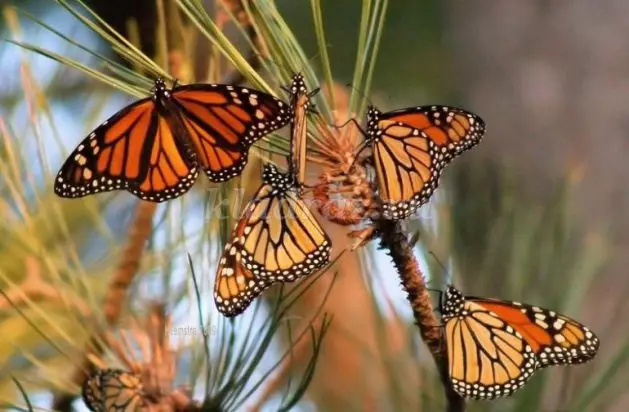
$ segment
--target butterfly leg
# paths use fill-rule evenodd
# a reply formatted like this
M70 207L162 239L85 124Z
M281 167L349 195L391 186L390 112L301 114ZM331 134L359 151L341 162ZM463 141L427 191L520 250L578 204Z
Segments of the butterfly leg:
M360 247L364 246L376 237L378 233L375 226L370 226L360 230L351 231L347 236L353 239L356 239L353 244L350 250L353 251Z
M352 118L340 125L329 125L332 127L338 129L344 128L346 126L350 123L353 123L362 135L366 137L368 136L365 130L363 129L355 118Z

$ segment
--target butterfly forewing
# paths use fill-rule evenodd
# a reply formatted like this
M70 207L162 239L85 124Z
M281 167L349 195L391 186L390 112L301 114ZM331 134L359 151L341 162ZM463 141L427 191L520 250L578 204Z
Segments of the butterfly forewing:
M127 107L114 115L98 127L73 151L60 170L56 178L54 189L59 196L72 198L85 196L94 193L128 188L131 183L136 185L146 177L148 170L146 162L142 162L141 155L149 151L149 147L154 140L157 130L157 114L154 103L148 99L143 99ZM133 155L128 158L124 157L126 153Z
M384 113L372 107L368 113L367 135L372 142L380 197L383 202L383 214L386 219L398 220L409 217L422 205L428 201L438 186L439 180L444 168L455 157L479 143L485 131L484 122L477 116L462 109L442 106L425 106Z
M597 353L599 345L599 339L587 327L568 317L540 307L514 302L475 298L475 302L487 309L497 313L524 336L536 355L540 366L583 363L592 359Z

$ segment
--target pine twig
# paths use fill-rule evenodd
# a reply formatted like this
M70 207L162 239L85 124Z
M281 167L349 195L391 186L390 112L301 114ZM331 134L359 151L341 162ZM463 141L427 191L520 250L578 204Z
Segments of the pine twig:
M465 401L453 389L449 380L447 355L439 321L435 315L431 299L417 261L414 255L406 234L403 230L400 223L381 219L377 224L381 242L381 248L387 248L400 277L402 285L406 292L422 339L428 347L435 361L445 392L447 403L446 412L465 412Z
M117 269L110 282L103 305L104 316L107 326L115 325L122 311L123 304L126 300L128 290L139 271L141 259L143 255L145 245L152 232L152 220L157 207L155 203L142 201L137 205L133 219L130 225L129 238L118 265ZM98 331L88 342L72 378L73 383L81 386L86 378L87 371L91 370L91 364L87 355L92 352L103 352L99 342L102 341L102 331ZM59 411L71 411L75 395L70 393L59 393L53 398L52 409Z

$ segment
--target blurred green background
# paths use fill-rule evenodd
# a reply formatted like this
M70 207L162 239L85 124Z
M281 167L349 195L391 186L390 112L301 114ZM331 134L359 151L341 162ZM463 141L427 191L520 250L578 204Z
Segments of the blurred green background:
M407 225L410 232L420 231L417 253L427 274L440 285L445 274L425 252L432 251L449 264L455 284L469 294L524 301L564 312L597 331L602 343L598 359L583 366L544 370L512 398L490 403L470 403L470 411L624 411L629 405L627 358L629 354L628 276L629 222L629 116L628 3L622 0L555 2L438 1L390 0L370 97L382 110L425 104L458 104L482 116L489 128L483 143L449 168L439 194L422 209L422 218ZM113 270L108 260L121 250L133 209L130 195L80 202L62 201L53 196L50 176L80 138L130 98L69 69L28 53L4 43L0 50L3 81L0 85L0 153L5 160L0 171L3 219L0 225L0 286L12 292L35 264L54 288L64 288L62 303L39 296L40 306L66 330L77 320L64 314L77 291L97 291L85 299L95 306ZM313 380L298 410L438 410L443 403L431 360L419 341L395 273L386 256L373 245L367 251L342 257L339 279L325 305L335 317ZM7 338L0 338L0 389L5 400L17 395L8 375L15 372L41 378L41 367L62 375L73 355L59 356L0 295L0 329ZM198 193L183 205L160 207L153 222L173 226L168 235L178 248L154 239L141 269L147 275L159 273L170 279L137 286L143 299L167 295L167 301L185 293L173 287L169 273L206 232L177 226L181 222L166 215L198 210L205 200ZM342 84L352 81L362 1L320 1L334 78ZM129 19L135 19L145 52L155 54L156 13L154 0L92 0L88 2L111 25L125 34ZM111 52L51 0L22 0L12 3L45 20L73 38L106 54ZM310 0L278 0L277 5L315 67L319 63ZM72 57L75 52L30 21L22 23L20 36L24 40ZM27 59L43 91L34 94L19 67ZM212 255L197 263L211 280L216 266ZM5 19L0 25L4 38L16 34ZM45 100L48 113L26 95ZM42 407L50 400L33 386ZM29 306L26 310L33 316L44 316ZM42 144L47 146L47 156L40 155ZM15 348L29 348L29 357ZM79 281L68 273L83 273ZM8 145L11 136L21 145ZM344 236L337 228L337 244ZM58 333L45 327L43 334Z

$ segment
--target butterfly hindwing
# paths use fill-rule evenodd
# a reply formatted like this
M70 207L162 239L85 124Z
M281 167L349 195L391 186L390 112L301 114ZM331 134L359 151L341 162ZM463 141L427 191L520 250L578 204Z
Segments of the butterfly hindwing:
M90 410L97 412L135 412L141 407L143 400L143 392L141 378L135 373L117 369L101 369L89 376L83 384L82 393L83 400Z
M481 118L462 109L442 106L422 106L418 107L383 113L372 107L368 110L367 135L372 144L380 197L383 202L383 214L386 219L400 220L409 217L422 205L428 201L438 186L439 180L444 168L455 157L479 143L485 131L485 124Z
M454 390L463 396L479 399L487 399L508 395L523 385L532 375L537 365L532 349L521 335L493 313L474 303L466 302L464 308L466 316L446 320L445 332L450 377Z

